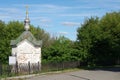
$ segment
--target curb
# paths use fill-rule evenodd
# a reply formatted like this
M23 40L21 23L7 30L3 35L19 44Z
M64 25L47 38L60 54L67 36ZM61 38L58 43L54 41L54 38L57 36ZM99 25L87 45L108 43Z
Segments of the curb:
M1 80L15 80L13 79L17 80L22 79L27 79L32 77L37 76L43 75L50 74L62 73L64 71L58 71L54 72L48 72L36 74L26 75L19 76L11 77L4 78L0 79Z
M48 75L51 74L57 74L65 72L69 72L70 71L70 72L75 71L77 70L67 70L69 71L59 71L47 72L35 74L27 75L17 76L13 77L9 77L0 79L1 80L20 80L24 79L22 80L26 79L36 76L40 76L48 74Z

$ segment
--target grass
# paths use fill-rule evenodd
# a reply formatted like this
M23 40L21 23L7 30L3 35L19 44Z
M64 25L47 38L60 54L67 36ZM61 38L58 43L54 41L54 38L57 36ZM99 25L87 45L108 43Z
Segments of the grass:
M27 79L21 78L15 78L9 79L5 78L1 80L25 80Z

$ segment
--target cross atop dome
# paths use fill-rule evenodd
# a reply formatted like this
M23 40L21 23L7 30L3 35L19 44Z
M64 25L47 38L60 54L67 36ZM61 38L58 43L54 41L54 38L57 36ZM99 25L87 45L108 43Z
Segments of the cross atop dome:
M30 27L29 26L30 22L28 14L28 6L26 6L26 17L24 21L24 27L26 31L28 31Z
M12 59L14 58L15 62L17 62L17 66L20 67L22 68L20 69L24 69L24 64L28 65L27 64L29 63L31 64L31 63L34 65L29 65L32 67L33 66L40 68L39 69L41 68L41 54L42 40L37 40L31 32L29 31L30 27L30 20L28 14L28 6L26 6L26 15L24 21L24 27L25 31L23 31L23 32L19 37L14 40L11 40L10 44L12 48L12 53L11 53L13 58ZM12 64L14 63L12 61L11 65L16 65L16 63ZM40 66L38 66L39 64ZM28 67L30 66L26 66Z

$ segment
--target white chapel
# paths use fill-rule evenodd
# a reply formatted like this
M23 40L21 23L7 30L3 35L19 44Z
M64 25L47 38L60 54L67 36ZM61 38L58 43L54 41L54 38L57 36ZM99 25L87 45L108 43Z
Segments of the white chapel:
M38 61L41 65L41 51L42 41L40 40L36 40L36 39L30 31L29 32L30 26L29 27L30 23L30 20L28 15L28 11L26 11L26 17L24 21L24 27L25 31L16 39L15 40L11 40L10 46L11 44L12 48L12 56L15 56L16 58L17 63L20 65L21 64L30 62L31 63L38 63Z

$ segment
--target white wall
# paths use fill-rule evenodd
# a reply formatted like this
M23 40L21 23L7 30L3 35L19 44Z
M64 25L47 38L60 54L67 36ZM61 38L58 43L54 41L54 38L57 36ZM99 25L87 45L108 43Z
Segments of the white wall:
M40 62L41 64L41 48L39 47L34 47L34 45L32 45L29 41L25 40L23 40L23 41L17 44L17 48L12 48L12 54L17 53L17 59L18 63L28 63L28 62L32 63L36 63Z

